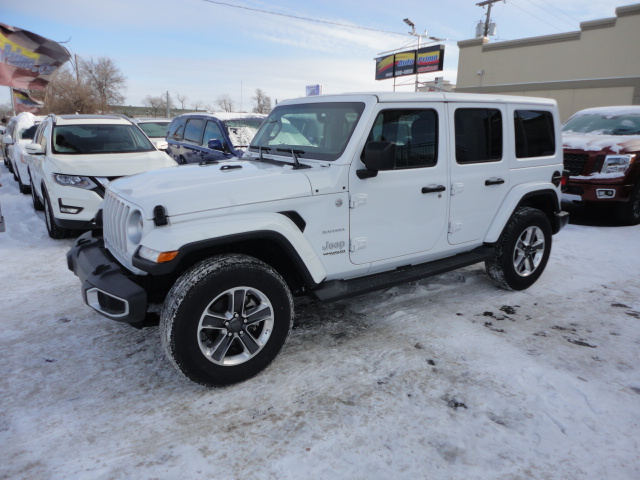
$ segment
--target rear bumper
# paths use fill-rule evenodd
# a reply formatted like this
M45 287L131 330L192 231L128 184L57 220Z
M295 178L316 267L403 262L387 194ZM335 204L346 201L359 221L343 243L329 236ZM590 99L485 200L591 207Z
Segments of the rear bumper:
M81 290L85 303L102 315L113 320L129 323L137 323L144 320L147 312L147 295L145 290L139 285L131 280L127 271L116 262L105 249L101 238L94 238L91 232L87 232L77 239L67 254L68 267L82 282Z

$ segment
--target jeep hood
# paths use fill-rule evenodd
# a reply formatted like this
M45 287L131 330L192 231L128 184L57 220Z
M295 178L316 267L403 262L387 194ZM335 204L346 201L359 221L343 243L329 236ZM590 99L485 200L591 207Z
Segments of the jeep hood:
M627 153L640 151L640 136L625 136L603 135L579 134L563 134L563 147L566 149L573 149L587 151L609 151L613 153Z
M51 160L60 174L100 177L116 177L132 175L154 169L172 166L176 165L175 161L164 152L155 150L147 152L113 153L82 155L64 155L56 154Z
M147 215L151 215L155 206L160 205L165 207L169 216L174 216L202 211L308 196L312 195L310 183L306 175L290 168L255 162L234 160L211 164L189 164L166 169L152 171L130 177L119 179L110 184L109 189L114 193L142 208Z

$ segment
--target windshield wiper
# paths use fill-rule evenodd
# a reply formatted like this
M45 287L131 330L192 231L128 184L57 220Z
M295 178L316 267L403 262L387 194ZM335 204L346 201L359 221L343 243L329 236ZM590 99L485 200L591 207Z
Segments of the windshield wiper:
M298 155L306 153L302 150L295 150L292 148L286 149L282 148L278 148L277 151L282 152L290 152L292 156L294 163L294 168L298 169L303 168L310 168L310 166L301 164L300 163L298 159Z
M259 153L259 157L258 160L262 162L266 161L265 160L263 156L263 151L266 151L268 154L272 147L264 146L249 145L249 149L257 149Z

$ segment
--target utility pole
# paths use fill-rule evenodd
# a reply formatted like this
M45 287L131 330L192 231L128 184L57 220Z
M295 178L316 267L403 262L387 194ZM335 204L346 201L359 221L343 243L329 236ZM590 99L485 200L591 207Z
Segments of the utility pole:
M166 95L166 118L170 118L170 100L169 93L167 90Z
M485 23L484 26L484 37L488 36L489 27L490 23L490 16L492 5L500 1L505 1L506 3L506 0L488 0L475 4L478 6L485 7L483 6L488 6L487 10Z

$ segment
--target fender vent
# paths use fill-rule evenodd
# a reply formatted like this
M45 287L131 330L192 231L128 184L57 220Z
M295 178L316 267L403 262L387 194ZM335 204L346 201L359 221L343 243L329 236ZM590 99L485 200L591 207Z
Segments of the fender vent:
M304 231L306 227L306 223L303 219L297 212L293 211L286 211L282 212L277 212L282 215L283 215L288 218L298 227L301 232L305 232Z

